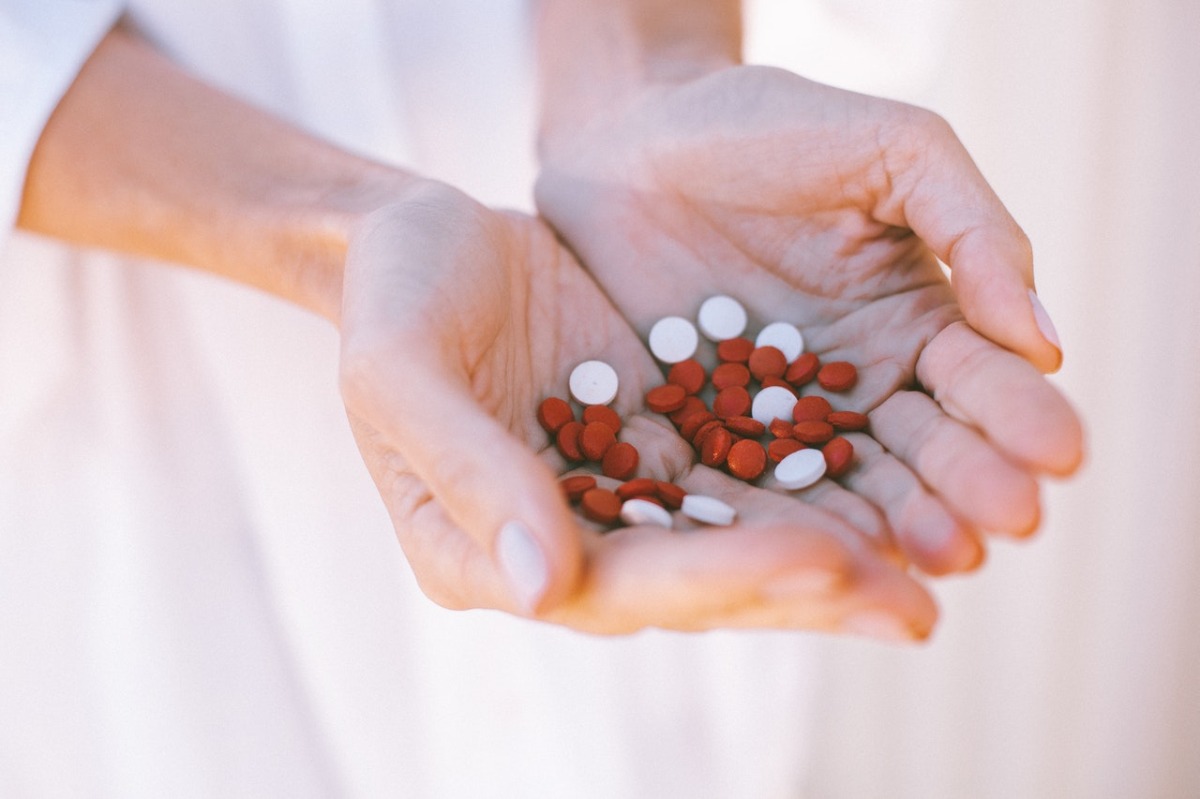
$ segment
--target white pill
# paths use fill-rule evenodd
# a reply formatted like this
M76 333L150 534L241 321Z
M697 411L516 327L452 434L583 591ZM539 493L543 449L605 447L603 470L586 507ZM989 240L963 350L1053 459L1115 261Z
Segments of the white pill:
M757 393L753 400L751 414L754 419L765 425L769 425L776 419L781 419L790 422L797 399L793 392L780 386L768 386Z
M826 463L823 453L818 449L810 448L797 451L786 457L777 465L774 474L776 480L785 490L795 490L805 488L814 484L822 478L826 470Z
M677 363L691 358L695 353L698 345L699 337L695 327L689 320L676 316L668 316L655 323L649 334L649 348L657 359L665 363Z
M697 319L700 330L708 339L717 342L738 337L745 331L748 319L746 309L735 299L725 295L717 295L705 300L700 307Z
M681 507L681 511L690 518L703 523L715 525L731 525L736 517L736 511L733 507L714 497L694 494L689 494L684 497Z
M672 518L670 512L655 503L643 499L633 498L623 502L620 514L622 520L629 525L654 525L670 529L672 525Z
M579 364L572 372L569 379L570 394L582 405L607 405L616 397L619 385L617 373L611 366L604 362L596 360L590 360Z
M774 322L763 328L758 335L755 342L757 347L773 346L779 349L784 355L789 364L804 352L804 341L801 332L793 325L787 322Z

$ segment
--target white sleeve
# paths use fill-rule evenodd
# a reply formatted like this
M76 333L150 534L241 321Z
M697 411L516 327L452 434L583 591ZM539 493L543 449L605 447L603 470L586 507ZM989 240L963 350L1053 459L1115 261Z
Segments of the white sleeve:
M0 0L0 248L8 238L17 216L28 163L46 121L92 51L115 22L123 5L122 0Z

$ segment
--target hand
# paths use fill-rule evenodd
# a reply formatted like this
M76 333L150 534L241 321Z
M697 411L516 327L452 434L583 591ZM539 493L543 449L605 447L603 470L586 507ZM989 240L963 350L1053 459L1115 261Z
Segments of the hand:
M350 243L342 294L343 391L355 435L423 591L450 608L494 608L525 614L590 632L617 633L653 626L681 629L751 626L846 630L908 638L926 636L937 612L926 590L880 553L871 538L881 523L866 502L844 509L867 533L827 510L742 483L724 474L692 464L692 452L659 415L640 412L645 389L662 381L661 374L628 325L545 225L530 217L493 212L440 184L422 184L410 196L369 216ZM689 490L719 496L740 510L736 526L688 532L626 527L601 535L568 508L556 480L569 470L534 419L537 405L546 395L566 396L567 375L578 362L598 357L612 364L623 381L614 406L625 420L621 438L634 444L642 454L639 474L677 482Z
M923 569L935 573L968 569L981 562L984 530L1022 536L1035 530L1039 519L1038 473L1069 474L1081 462L1082 434L1075 412L1035 369L1054 370L1062 355L1034 309L1031 253L1027 239L990 189L948 126L937 116L913 107L833 89L772 68L734 66L679 83L652 85L630 92L564 132L548 131L543 140L543 170L536 187L538 207L642 334L663 314L692 314L705 297L723 292L743 300L759 324L782 319L802 327L808 348L827 360L846 359L860 366L860 385L835 401L840 407L870 412L873 441L860 434L853 441L864 462L844 480L845 487L881 507L902 549ZM942 273L938 257L951 266L953 289Z

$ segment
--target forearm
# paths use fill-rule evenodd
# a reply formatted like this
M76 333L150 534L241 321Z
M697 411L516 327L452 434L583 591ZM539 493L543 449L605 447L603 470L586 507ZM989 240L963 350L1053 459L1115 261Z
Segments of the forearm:
M680 82L741 61L741 3L736 0L540 0L537 25L538 61L541 99L539 145L586 122L598 110L647 84Z
M41 137L28 170L18 226L69 241L198 267L271 292L335 320L339 314L342 265L349 235L360 216L401 193L415 177L341 151L190 77L131 33L116 30L104 40L52 115Z

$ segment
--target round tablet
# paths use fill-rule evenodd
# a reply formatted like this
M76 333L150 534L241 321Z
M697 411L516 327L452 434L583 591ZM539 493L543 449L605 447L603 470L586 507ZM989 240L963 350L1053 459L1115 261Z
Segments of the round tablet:
M793 325L787 322L775 322L768 325L761 330L756 339L756 347L773 346L780 350L784 355L787 362L791 364L804 350L804 341L801 332Z
M779 485L787 490L796 490L808 487L819 481L826 472L826 460L820 449L803 449L789 455L779 462L775 469L774 476Z
M751 409L751 417L765 425L769 425L776 419L792 420L793 410L798 400L791 390L778 386L769 386L759 391L754 397Z
M607 405L616 397L619 385L617 373L612 367L603 361L589 360L577 365L570 375L569 386L571 395L582 405Z
M633 498L623 502L620 514L622 521L629 525L651 525L663 527L668 529L672 527L672 518L670 512L661 506L643 499Z
M691 358L695 353L698 345L699 337L695 327L689 320L676 316L670 316L661 319L655 323L649 334L649 347L655 357L665 363L677 363Z
M736 509L714 497L694 494L688 494L683 498L681 509L684 514L693 520L712 525L731 525L736 517Z
M697 320L700 330L710 340L718 342L739 337L745 330L748 320L746 309L735 299L725 295L717 295L705 300L699 308Z

